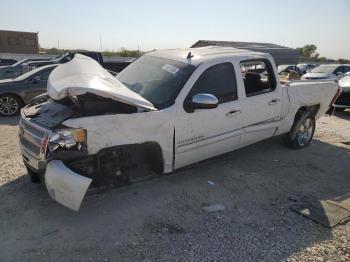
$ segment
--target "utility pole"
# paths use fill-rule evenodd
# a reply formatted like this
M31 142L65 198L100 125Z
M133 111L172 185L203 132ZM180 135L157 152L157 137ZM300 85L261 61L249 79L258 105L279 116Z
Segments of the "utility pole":
M102 41L101 36L99 36L100 45L101 53L102 51Z
M59 39L57 42L57 49L59 49Z

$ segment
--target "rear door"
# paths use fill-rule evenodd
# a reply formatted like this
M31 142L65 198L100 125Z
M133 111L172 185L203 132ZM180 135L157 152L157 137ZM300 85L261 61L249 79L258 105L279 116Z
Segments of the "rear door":
M175 122L175 169L193 163L230 151L236 148L239 142L242 132L242 123L243 107L238 95L236 76L236 72L232 63L223 61L199 66L187 83L187 87L190 87L183 96L186 98L179 102L180 105L178 109L177 118ZM186 101L199 93L210 94L214 95L218 98L219 104L217 108L211 109L197 109L192 112L187 112L183 106ZM238 74L240 69L237 69Z
M241 146L247 145L273 136L279 125L282 108L281 98L282 94L280 86L277 82L275 75L275 73L269 60L265 59L256 59L252 60L244 60L239 63L243 73L239 77L239 83L245 92L243 100L244 109L243 130L242 139L240 143Z

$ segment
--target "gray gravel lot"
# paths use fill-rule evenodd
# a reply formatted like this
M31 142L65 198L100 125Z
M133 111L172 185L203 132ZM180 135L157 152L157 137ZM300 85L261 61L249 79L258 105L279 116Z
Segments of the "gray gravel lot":
M285 148L279 138L274 138L201 163L172 174L122 188L88 193L79 212L73 212L59 205L50 199L43 185L31 184L25 173L18 147L17 134L18 118L0 118L0 261L350 261L350 223L340 225L331 230L298 215L289 209L291 202L287 196L312 194L322 200L350 194L350 146L343 143L350 140L350 110L331 117L324 117L319 120L314 141L310 147L298 151ZM212 212L215 208L221 211Z

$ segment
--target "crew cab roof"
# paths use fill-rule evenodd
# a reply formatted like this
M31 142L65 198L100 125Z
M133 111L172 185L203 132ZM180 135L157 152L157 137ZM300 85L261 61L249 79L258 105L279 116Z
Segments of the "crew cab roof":
M268 57L269 55L264 53L251 51L249 50L239 49L227 47L210 46L208 47L195 48L177 49L171 49L156 51L151 52L146 54L147 55L158 57L165 58L182 62L190 64L196 66L205 61L223 57L234 57L246 59L248 55L250 57L252 56L264 58ZM186 58L191 51L191 59Z

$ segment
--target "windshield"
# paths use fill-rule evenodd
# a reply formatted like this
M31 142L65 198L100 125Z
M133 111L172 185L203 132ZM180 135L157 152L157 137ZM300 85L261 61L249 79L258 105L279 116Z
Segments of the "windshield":
M12 65L13 67L14 65L14 67L19 65L29 60L30 59L24 59L22 60L21 60Z
M163 109L172 105L183 86L194 70L194 66L189 64L177 61L145 55L138 59L127 67L117 75L117 79L130 89L137 93L150 102L158 109Z
M334 70L339 66L335 65L321 65L317 67L310 71L312 73L320 73L329 74L334 72Z
M70 53L63 53L65 54L58 55L51 59L50 61L58 61L69 54Z
M60 58L66 54L60 54L62 55L57 55L50 59L52 61Z
M41 71L46 68L48 67L40 67L38 68L37 68L26 73L19 76L20 77L15 78L15 81L20 81L24 80L33 75Z

